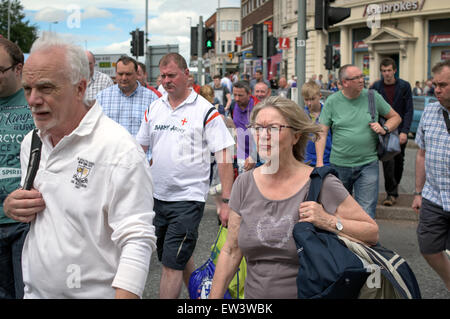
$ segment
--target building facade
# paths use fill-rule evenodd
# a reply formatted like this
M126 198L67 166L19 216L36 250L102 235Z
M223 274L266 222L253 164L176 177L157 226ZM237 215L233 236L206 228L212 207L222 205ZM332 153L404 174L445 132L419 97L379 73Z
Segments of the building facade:
M215 48L204 55L206 72L213 76L217 74L225 75L223 74L228 71L233 71L237 69L239 59L237 55L236 38L240 36L241 25L240 12L240 7L226 7L222 8L218 8L214 14L205 21L205 27L212 27L215 31Z
M239 65L241 73L245 73L253 76L256 70L263 70L263 58L255 56L252 51L253 47L253 24L266 24L267 26L268 35L278 38L280 32L276 25L276 0L241 0L241 21L242 26L241 30L242 46L240 47L239 58L240 56ZM274 54L267 57L267 78L270 79L276 78L282 73L283 65L283 56L281 50L275 50Z
M329 28L328 32L314 30L314 0L307 0L307 7L306 76L307 80L314 74L321 74L325 75L329 74L324 65L324 52L326 44L332 44L334 52L340 54L340 65L351 63L361 68L366 76L367 83L371 83L380 78L379 64L382 58L391 56L398 64L398 76L413 84L417 81L424 81L431 76L431 67L441 60L450 59L450 6L449 1L431 0L336 0L331 6L351 8L351 16L340 23ZM297 31L297 18L298 0L274 0L274 29L280 32L280 37L288 37L291 43L296 43ZM284 69L280 70L289 77L295 73L295 67L296 45L292 45L289 49L281 50ZM333 69L330 73L337 73Z

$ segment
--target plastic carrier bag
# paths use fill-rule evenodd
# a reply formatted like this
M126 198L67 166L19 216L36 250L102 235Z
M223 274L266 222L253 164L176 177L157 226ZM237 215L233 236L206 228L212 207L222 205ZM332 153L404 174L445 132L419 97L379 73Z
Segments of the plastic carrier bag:
M216 257L215 252L214 248L211 254L211 255L206 262L192 273L189 280L188 290L190 299L207 299L210 293L212 285L212 282L215 270L215 264L212 260ZM215 248L221 233L222 233L222 226L221 226L215 242L213 246ZM224 295L224 299L232 299L228 289Z
M246 261L244 256L239 265L238 270L236 274L233 278L228 287L228 290L230 294L232 299L244 299L244 287L246 275L247 266ZM211 247L212 253L211 257L215 265L217 263L218 257L222 248L225 243L227 237L228 229L220 226L218 238L215 244ZM239 294L237 293L239 289Z

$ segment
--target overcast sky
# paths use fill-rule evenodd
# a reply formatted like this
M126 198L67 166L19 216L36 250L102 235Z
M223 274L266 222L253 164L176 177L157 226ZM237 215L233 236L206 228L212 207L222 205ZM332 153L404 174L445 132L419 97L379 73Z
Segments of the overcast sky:
M68 37L73 41L95 53L124 53L129 54L131 37L129 33L137 28L145 31L145 0L80 0L76 1L34 0L21 0L27 18L33 24L37 24L41 32L51 30ZM171 44L179 44L181 53L185 58L189 59L190 24L193 26L197 24L201 15L204 21L214 13L220 1L220 7L240 7L240 0L148 0L148 14L149 18L148 25L150 45Z

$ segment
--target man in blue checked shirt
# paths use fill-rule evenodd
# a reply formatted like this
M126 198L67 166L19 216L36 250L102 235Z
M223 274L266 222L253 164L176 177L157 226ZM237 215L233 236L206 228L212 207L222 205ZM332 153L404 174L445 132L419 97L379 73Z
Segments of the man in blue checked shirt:
M102 107L104 113L109 117L127 129L134 138L139 130L145 111L152 102L159 98L150 90L140 85L137 79L137 73L138 67L137 63L133 58L126 56L121 56L116 64L116 78L117 84L103 90L98 93L96 98L98 102Z
M420 251L430 266L435 270L445 283L446 287L450 292L450 261L446 254L450 247L450 123L449 115L450 109L450 60L439 63L433 67L435 92L438 102L427 105L421 118L415 140L419 147L416 157L416 175L414 199L412 207L418 213L420 212L417 232Z

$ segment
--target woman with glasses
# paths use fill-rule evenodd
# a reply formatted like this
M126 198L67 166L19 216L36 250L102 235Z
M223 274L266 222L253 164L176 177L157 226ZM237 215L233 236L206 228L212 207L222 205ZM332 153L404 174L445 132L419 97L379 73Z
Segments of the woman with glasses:
M210 296L212 298L222 298L229 282L235 273L243 255L247 259L247 276L244 290L246 299L263 298L297 298L296 279L299 267L295 243L292 234L294 225L298 222L311 222L317 227L369 244L375 244L378 239L378 226L363 210L349 194L340 181L334 176L330 175L325 178L319 199L322 204L304 201L308 193L311 173L313 168L303 163L305 147L311 134L317 138L321 127L311 121L302 109L292 101L281 97L270 97L257 105L252 112L250 127L260 155L265 161L264 165L240 175L234 184L229 204L231 209L228 227L228 237L219 257Z

